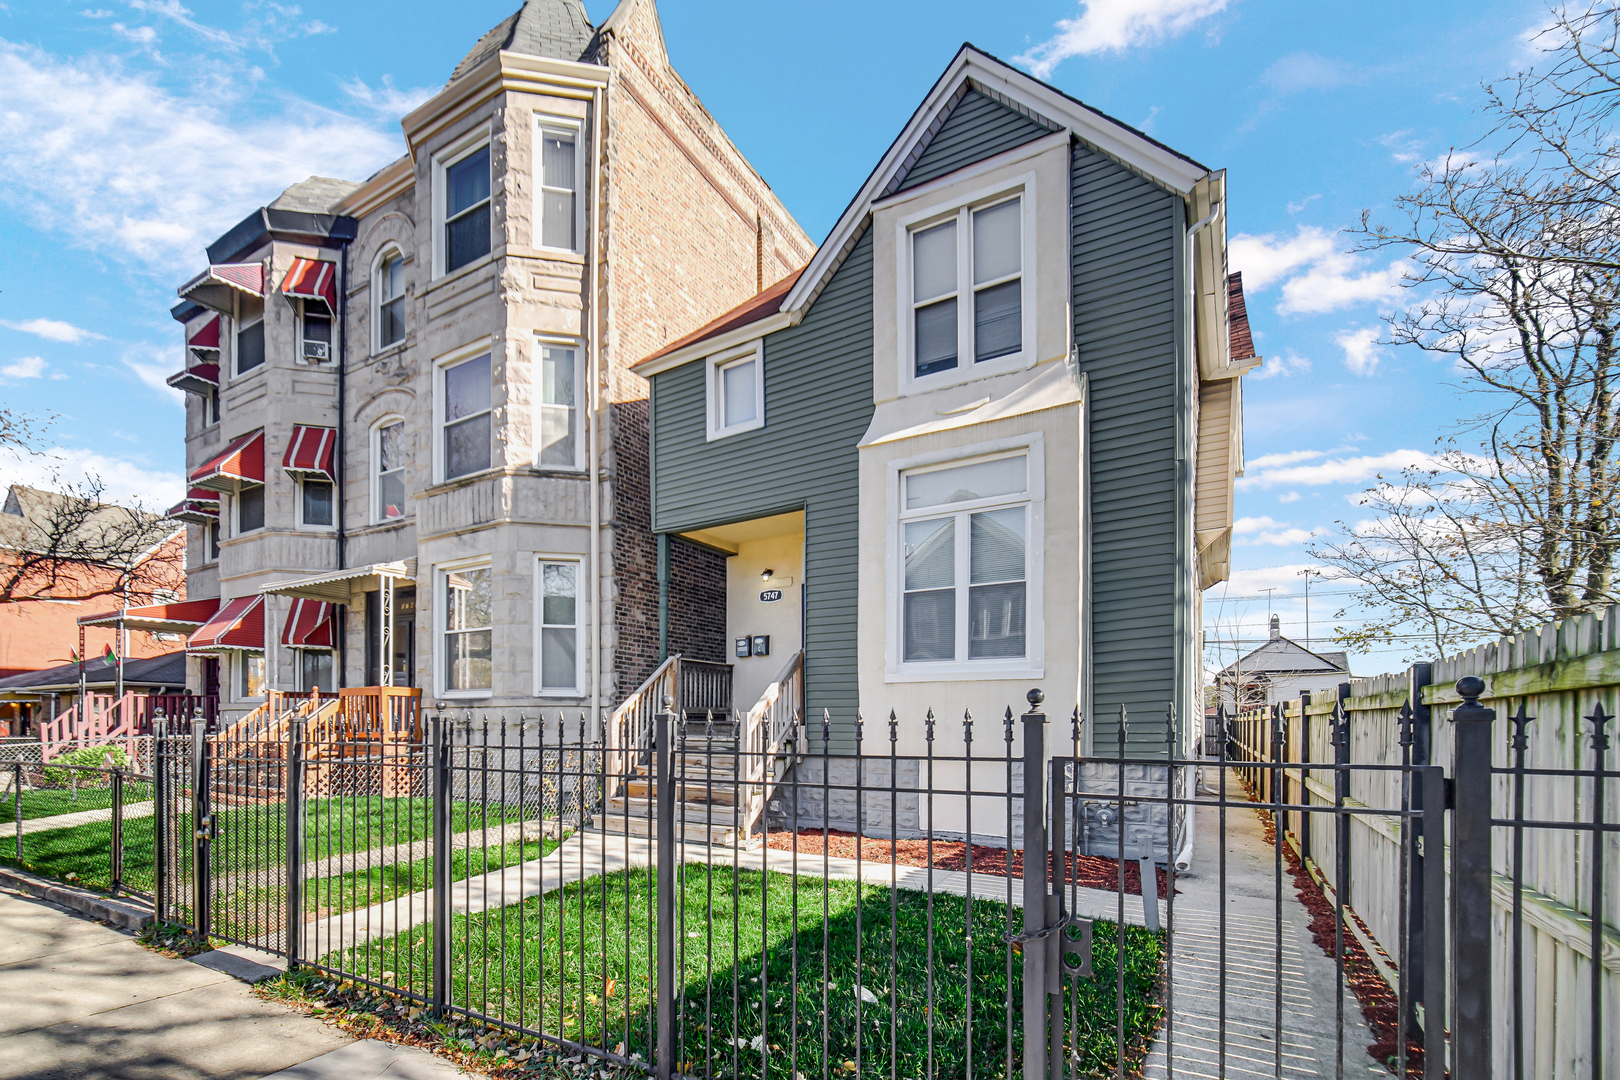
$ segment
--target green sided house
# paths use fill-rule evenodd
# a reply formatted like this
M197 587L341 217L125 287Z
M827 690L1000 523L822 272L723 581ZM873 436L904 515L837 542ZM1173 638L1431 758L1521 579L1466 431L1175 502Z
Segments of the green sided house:
M1123 710L1131 748L1163 755L1172 714L1190 750L1201 714L1201 591L1227 577L1235 478L1241 470L1241 375L1257 366L1237 277L1228 275L1224 176L969 46L964 46L871 174L816 255L799 271L633 368L651 381L652 530L727 555L727 625L739 715L802 653L803 706L814 748L826 714L834 753L854 752L857 710L867 719L864 753L890 755L886 717L897 714L897 753L924 755L926 711L938 715L936 754L961 754L963 711L995 726L980 737L1001 740L1000 717L1040 686L1052 716L1084 711L1088 743L1112 753ZM691 605L667 574L660 577L661 618L665 627Z

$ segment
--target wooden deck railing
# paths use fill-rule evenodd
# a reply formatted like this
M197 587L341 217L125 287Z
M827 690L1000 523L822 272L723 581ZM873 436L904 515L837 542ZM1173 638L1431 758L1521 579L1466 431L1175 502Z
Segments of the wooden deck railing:
M750 835L781 779L793 762L789 745L802 718L804 697L803 652L796 652L739 724L739 777L744 810L740 826L743 837Z

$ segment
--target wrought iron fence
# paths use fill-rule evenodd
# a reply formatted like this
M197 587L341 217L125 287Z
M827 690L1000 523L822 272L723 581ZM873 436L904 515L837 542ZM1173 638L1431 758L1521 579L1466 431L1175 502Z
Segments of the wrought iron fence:
M0 859L83 886L152 901L155 883L155 864L153 775L128 767L121 748L92 748L109 752L103 765L17 761L5 766L0 781Z
M80 767L109 781L48 790L126 808L88 842L123 851L119 885L135 889L129 834L142 827L151 843L147 886L163 918L412 1000L440 1015L528 1033L580 1053L660 1075L821 1079L871 1077L1294 1076L1379 1068L1402 1077L1523 1075L1519 1045L1493 1044L1493 941L1538 918L1516 888L1536 830L1590 838L1582 862L1596 911L1604 909L1607 767L1597 739L1590 768L1563 772L1492 760L1492 725L1475 723L1479 688L1466 682L1438 764L1415 760L1416 714L1405 709L1395 753L1354 761L1351 715L1340 700L1314 716L1320 738L1298 738L1282 710L1234 719L1207 758L1174 716L1109 716L1097 734L1078 712L1049 720L1036 693L1022 716L852 718L852 753L831 753L833 716L793 713L770 742L745 740L734 718L675 709L669 697L628 743L586 716L471 710L389 716L320 701L274 725L156 735L150 774ZM1392 902L1393 934L1350 909L1350 827L1390 841ZM1559 817L1529 788L1550 781L1582 785L1581 813ZM1615 1052L1597 1023L1573 1040L1597 1077ZM1597 963L1584 1015L1603 1019L1615 1010ZM10 812L48 785L14 767ZM1513 873L1492 878L1492 835L1511 840ZM1599 918L1588 941L1593 956L1610 957L1615 943ZM1491 891L1514 890L1511 926L1491 913ZM139 784L152 809L140 825L127 810ZM1142 750L1149 730L1163 734L1162 754ZM1590 722L1599 737L1609 716L1599 707Z

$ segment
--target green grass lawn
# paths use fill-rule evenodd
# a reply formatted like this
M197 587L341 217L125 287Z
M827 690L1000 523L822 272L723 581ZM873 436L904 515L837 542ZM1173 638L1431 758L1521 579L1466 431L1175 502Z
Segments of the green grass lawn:
M312 798L305 803L304 827L305 861L427 839L431 832L427 799L369 797ZM110 822L99 822L23 835L24 856L19 864L12 839L0 841L0 861L51 877L105 890L111 886ZM285 860L285 806L279 803L239 806L215 805L216 837L212 850L215 874L225 875L254 872L281 865ZM154 879L153 850L154 818L148 816L124 821L124 881L133 887L149 893ZM452 803L451 833L480 830L522 820L518 807L510 808L503 822L501 804ZM190 813L180 813L171 820L172 837L189 837L192 827ZM184 864L189 864L189 843L182 846ZM107 798L103 792L81 792L81 801L96 793Z
M679 980L683 986L679 1070L742 1077L964 1076L999 1077L1021 1070L1021 960L1004 942L1009 909L1002 903L936 894L931 901L922 893L806 878L721 867L687 866L682 872ZM451 956L454 1002L495 1018L597 1047L652 1058L650 927L656 872L640 868L597 878L498 911L454 918ZM1112 924L1095 925L1093 978L1080 980L1065 1027L1083 1072L1111 1076L1116 1054L1116 935ZM1133 1068L1143 1059L1159 1018L1160 936L1132 927L1126 931L1126 1061ZM328 967L419 988L430 985L428 926L324 958ZM1014 1009L1009 1043L1008 1000Z
M112 801L110 784L82 785L75 790L53 789L32 790L24 788L21 798L21 820L28 820L92 810L110 810ZM124 789L125 806L153 799L151 785L146 783L126 782ZM11 791L0 794L0 825L17 820L16 798Z

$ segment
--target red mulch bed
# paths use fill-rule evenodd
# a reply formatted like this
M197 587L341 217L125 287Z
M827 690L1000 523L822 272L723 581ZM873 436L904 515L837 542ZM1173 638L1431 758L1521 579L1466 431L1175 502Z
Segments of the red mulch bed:
M859 857L865 861L886 864L892 861L904 866L927 867L931 850L933 868L946 871L967 870L967 845L963 842L932 841L922 840L892 840L868 837L859 839ZM1070 876L1064 883L1117 892L1118 874L1116 860L1070 853ZM804 829L797 832L797 850L802 854L857 858L857 837L853 833L837 830ZM1002 848L973 845L973 873L1003 877L1009 874L1008 850ZM1140 868L1136 862L1127 861L1124 865L1125 893L1141 896ZM794 832L784 830L768 833L767 847L788 852L795 849ZM1023 851L1011 851L1010 872L1014 877L1022 877ZM1158 896L1165 897L1169 878L1163 867L1157 868Z
M1382 977L1354 933L1346 926L1343 937L1345 982L1359 1003L1375 1041L1367 1048L1369 1056L1393 1073L1397 1070L1399 995ZM1298 899L1312 917L1308 927L1315 942L1328 957L1335 957L1336 920L1334 907L1291 846L1284 844L1283 854L1294 881ZM1407 1049L1407 1079L1422 1080L1424 1053L1421 1036L1409 1035ZM1257 811L1261 817L1267 843L1275 843L1274 824L1268 811ZM1352 916L1370 940L1372 936L1366 924L1351 912Z

